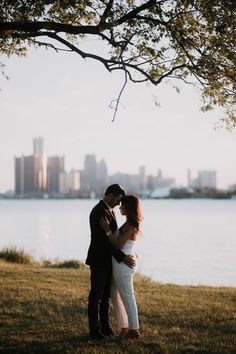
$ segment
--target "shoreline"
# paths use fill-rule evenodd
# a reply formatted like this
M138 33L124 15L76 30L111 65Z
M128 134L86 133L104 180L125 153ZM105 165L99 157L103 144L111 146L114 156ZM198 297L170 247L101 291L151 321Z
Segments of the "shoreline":
M22 249L12 245L8 247L0 248L0 263L4 262L9 264L34 266L39 268L70 269L78 269L81 267L90 268L86 265L84 260L77 259L73 258L66 259L61 259L58 257L54 258L50 258L38 257L36 258L29 253ZM184 284L172 282L163 282L139 271L137 271L137 275L142 278L149 280L163 286L167 285L185 287L198 287L207 288L230 289L235 289L236 291L236 286L230 285L225 285L203 284L190 284L186 283Z

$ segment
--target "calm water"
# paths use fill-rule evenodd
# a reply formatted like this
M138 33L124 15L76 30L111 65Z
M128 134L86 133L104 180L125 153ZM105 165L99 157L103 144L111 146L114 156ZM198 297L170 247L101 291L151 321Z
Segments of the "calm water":
M139 271L155 280L164 283L186 284L195 285L232 286L236 288L236 200L142 200L144 219L142 233L137 243L136 250L139 256ZM92 200L8 200L0 200L0 248L13 245L21 248L30 253L37 259L43 258L50 259L58 258L62 260L74 258L85 260L90 238L88 219L89 212L96 202ZM119 225L124 221L117 208L116 213Z

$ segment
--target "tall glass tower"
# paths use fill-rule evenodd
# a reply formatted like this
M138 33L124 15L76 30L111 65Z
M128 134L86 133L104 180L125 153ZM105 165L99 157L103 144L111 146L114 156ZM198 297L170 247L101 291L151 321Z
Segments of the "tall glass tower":
M38 156L42 156L43 154L43 138L39 137L38 138L34 138L33 141L33 154Z

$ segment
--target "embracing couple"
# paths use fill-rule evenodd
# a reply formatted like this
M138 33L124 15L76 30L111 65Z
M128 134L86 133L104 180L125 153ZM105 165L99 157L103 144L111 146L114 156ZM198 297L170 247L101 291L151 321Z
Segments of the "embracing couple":
M90 266L91 274L91 286L88 303L88 313L90 337L96 340L102 340L107 336L113 336L114 334L109 321L109 302L111 297L115 317L117 324L120 329L119 339L134 339L139 337L139 325L137 307L134 294L133 283L133 277L137 264L137 259L133 249L135 242L140 231L140 224L142 219L140 205L138 197L131 195L126 195L124 190L119 184L114 184L108 187L103 198L92 210L90 214L91 241L87 255L86 264ZM112 209L120 204L120 213L126 217L125 223L118 229L116 219Z

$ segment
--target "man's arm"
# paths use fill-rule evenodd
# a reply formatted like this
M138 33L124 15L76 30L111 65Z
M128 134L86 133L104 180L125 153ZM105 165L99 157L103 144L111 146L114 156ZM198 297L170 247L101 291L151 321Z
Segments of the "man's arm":
M131 268L134 268L136 265L136 261L134 256L127 255L123 252L120 250L115 249L111 244L109 241L109 246L112 254L119 264L121 261L123 262L128 266Z
M124 259L126 255L125 254L123 251L116 249L115 249L109 241L110 240L106 240L108 241L110 250L113 256L117 261L119 264Z

